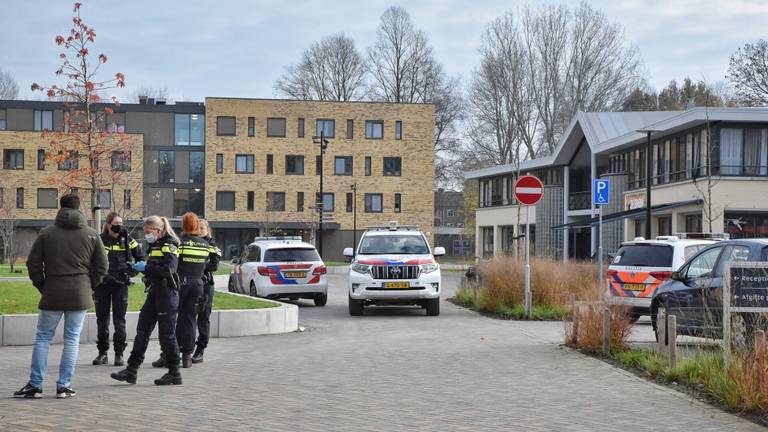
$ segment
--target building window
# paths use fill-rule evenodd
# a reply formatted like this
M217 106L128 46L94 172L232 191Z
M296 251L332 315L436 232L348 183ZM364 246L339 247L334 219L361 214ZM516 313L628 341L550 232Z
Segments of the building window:
M216 191L216 211L235 211L235 192L231 191Z
M132 205L132 197L131 190L125 188L124 193L124 209L129 210L127 209L131 209Z
M37 152L37 169L40 170L45 170L45 161L46 153L44 149L39 149Z
M395 139L397 140L401 140L402 138L402 121L396 121L395 124Z
M304 156L288 155L285 158L285 175L304 175Z
M354 135L354 120L352 119L348 119L346 123L346 138L349 139L353 139Z
M698 233L702 232L702 215L700 214L685 215L685 232L690 233Z
M267 211L271 211L280 212L285 211L285 192L267 192Z
M286 118L267 118L267 137L286 137Z
M320 175L322 168L322 157L319 155L317 155L316 158L316 164L315 162L316 170L316 175Z
M6 130L7 128L7 112L5 109L1 109L0 112L0 130Z
M365 213L381 213L383 210L383 198L382 194L373 194L365 193Z
M334 175L342 175L349 176L353 174L353 156L335 156Z
M303 212L304 210L304 192L297 192L297 212Z
M42 131L46 130L50 131L53 130L53 111L47 110L34 110L34 131Z
M394 212L396 213L400 213L401 211L401 204L402 206L401 198L401 194L397 192L394 196Z
M204 152L189 152L189 183L204 183Z
M671 217L659 217L658 220L658 231L657 235L663 236L672 235L672 227L671 229L672 222Z
M62 160L58 164L58 169L67 171L72 170L77 170L79 167L79 156L77 150L69 150L66 158L63 158L62 154Z
M205 116L201 114L175 114L175 135L176 145L181 146L203 146L205 141Z
M248 117L248 128L247 132L249 137L254 137L255 135L255 118L253 117Z
M24 150L18 149L3 149L3 169L12 169L19 170L24 169Z
M488 257L493 255L494 251L494 227L481 227L482 243L482 253L483 257Z
M112 113L108 118L107 130L112 133L125 133L125 121L126 117L125 113Z
M347 192L346 195L346 212L352 212L353 210L353 193L351 192Z
M335 120L331 119L316 119L316 135L319 136L323 135L324 138L335 138Z
M16 208L21 209L25 208L24 207L24 188L17 188L16 191Z
M236 135L236 118L233 116L217 116L217 136L232 136Z
M223 158L223 154L219 153L217 154L216 155L216 173L219 174L223 173L223 165L224 167Z
M158 173L158 179L159 183L175 183L175 153L172 151L158 151L158 164L159 168Z
M113 151L111 158L111 169L115 171L131 171L131 152Z
M57 189L53 188L38 188L37 191L37 208L57 208Z
M365 176L371 176L372 174L372 159L370 156L366 156L365 159Z
M384 169L384 176L401 176L401 157L384 157L384 163L383 161Z
M266 174L273 174L274 165L273 164L273 156L272 154L268 154L266 158Z
M321 207L322 211L327 212L334 212L334 193L324 193L322 203L320 200L320 195L318 192L316 195L316 202L319 207Z
M247 194L247 210L250 211L254 211L255 207L255 195L254 191L248 191Z
M366 134L366 139L383 139L384 122L380 120L366 120L365 124Z
M175 188L173 197L174 201L173 207L174 216L179 217L188 212L193 212L202 218L204 215L204 194L202 190L198 188L193 189L185 188Z
M238 154L236 157L236 166L235 173L243 173L250 174L254 173L254 155L249 155Z
M299 118L297 127L298 133L298 137L302 139L305 135L305 119L303 118Z
M99 207L103 209L108 209L112 207L112 191L108 189L99 190Z

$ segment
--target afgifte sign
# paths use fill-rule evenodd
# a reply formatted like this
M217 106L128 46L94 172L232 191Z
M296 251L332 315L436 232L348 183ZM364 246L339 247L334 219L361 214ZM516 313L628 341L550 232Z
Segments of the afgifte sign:
M730 270L730 308L737 308L745 307L749 308L768 308L768 268L764 267L740 267L732 266Z

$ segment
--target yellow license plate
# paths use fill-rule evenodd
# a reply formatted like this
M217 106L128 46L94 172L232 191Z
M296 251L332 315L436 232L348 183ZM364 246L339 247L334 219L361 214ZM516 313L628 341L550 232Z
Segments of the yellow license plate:
M285 272L284 274L286 278L291 278L295 279L300 278L304 278L308 275L307 274L306 272Z
M410 288L410 283L408 282L385 282L384 285L385 288L396 289L405 289Z
M633 291L645 291L646 288L644 284L631 284L628 283L624 284L624 290Z

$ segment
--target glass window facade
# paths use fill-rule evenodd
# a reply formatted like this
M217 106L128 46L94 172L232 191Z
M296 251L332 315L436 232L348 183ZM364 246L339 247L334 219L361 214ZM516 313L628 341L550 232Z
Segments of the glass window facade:
M175 153L172 151L158 151L158 183L175 183Z
M205 116L201 114L175 114L175 141L177 146L203 146L205 143Z
M0 130L6 130L7 128L7 111L4 109L0 109Z
M347 192L346 195L346 212L352 212L353 210L353 193L351 192Z
M268 154L266 158L266 174L273 174L274 170L274 159L272 154Z
M221 211L235 211L235 192L231 191L216 191L216 210Z
M254 155L236 155L235 159L236 163L235 172L238 173L245 173L250 174L254 173L254 165L255 167L254 159L255 159Z
M396 121L395 124L395 139L397 140L401 140L402 138L402 121Z
M302 139L305 135L305 120L304 118L300 118L298 119L297 130L297 136Z
M53 188L41 188L37 190L37 208L57 208L57 189Z
M200 217L204 217L204 194L201 188L173 188L174 214L175 217L179 217L188 212L194 212Z
M352 119L348 119L346 123L346 138L349 139L353 139L354 137L354 120Z
M44 149L39 149L37 152L37 169L40 170L45 170L45 163L46 153Z
M108 189L104 189L99 191L99 206L103 209L107 209L112 208L112 191Z
M297 209L296 207L297 212L303 212L304 210L304 192L297 192Z
M287 155L285 159L285 175L304 175L304 156L291 155Z
M365 204L365 213L381 213L383 210L383 198L382 194L376 194L366 193L364 198Z
M267 118L267 137L286 137L286 118Z
M365 159L365 166L364 168L365 172L365 176L371 176L372 174L372 159L370 156L366 156Z
M334 194L325 192L323 197L322 204L320 201L320 195L318 192L316 195L316 202L322 206L322 211L330 212L334 211Z
M395 193L394 196L394 212L399 214L402 210L402 198L400 193Z
M285 211L285 192L266 192L267 206L267 211L278 211L280 212Z
M320 136L322 134L326 138L335 138L335 120L331 119L316 119L316 136Z
M34 131L41 131L46 130L53 131L53 111L47 110L34 110Z
M3 169L12 169L19 170L24 169L24 150L18 149L3 149Z
M353 174L353 156L335 156L334 173L336 175L342 175L349 176Z
M204 180L204 152L189 152L189 183L203 184Z
M131 171L131 152L113 151L111 158L111 169L115 171Z
M223 154L218 153L217 155L216 153L216 173L219 174L223 173L223 168L224 164L223 161Z
M248 191L247 194L247 210L250 211L254 211L255 207L255 192L253 191Z
M232 116L217 116L217 136L232 136L236 135L236 118Z
M401 157L384 157L383 161L384 169L384 176L402 176L401 161Z
M255 118L253 117L248 117L248 130L247 132L249 137L254 137L255 135Z
M365 124L366 132L366 139L383 139L384 122L379 120L366 120Z
M24 188L17 188L16 191L16 208L23 209L24 207Z

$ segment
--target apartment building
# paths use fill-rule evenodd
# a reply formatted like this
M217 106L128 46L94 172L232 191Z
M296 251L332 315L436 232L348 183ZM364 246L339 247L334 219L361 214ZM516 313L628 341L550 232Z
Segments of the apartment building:
M465 227L466 220L464 206L464 193L459 191L446 190L441 188L435 192L435 245L444 247L450 256L463 257L473 257L475 252L474 245L474 232L467 234Z
M492 167L465 173L466 178L478 180L479 198L476 214L477 256L514 253L526 221L526 211L514 201L513 185L518 173L531 173L542 179L545 185L544 199L530 211L532 249L536 256L557 259L588 259L594 256L598 243L597 212L592 202L592 183L594 178L608 178L611 182L610 204L604 208L603 245L607 252L615 251L621 242L645 235L646 204L651 206L651 236L688 232L728 233L732 238L768 237L768 108L693 108L685 111L647 112L576 113L553 154L543 158L526 161L519 168L508 165ZM652 182L651 203L646 202L646 181ZM646 178L647 157L652 165L651 179ZM647 150L647 131L651 131L651 152Z
M434 194L434 105L418 104L350 103L228 98L207 98L205 102L178 102L173 105L143 97L140 103L111 106L114 112L102 126L124 132L131 148L127 158L122 158L120 184L106 184L99 194L103 211L118 210L134 225L147 214L167 215L175 225L182 214L190 210L208 218L227 257L236 256L255 235L281 233L315 239L319 228L319 146L312 139L322 131L329 143L323 159L324 258L340 260L342 247L353 245L352 231L394 220L417 225L430 234L433 230ZM69 169L72 165L50 166L44 162L49 140L41 131L62 129L66 105L55 102L21 101L0 101L0 149L4 161L0 186L0 203L18 219L18 238L32 240L37 230L53 221L59 196L68 188L56 183L55 173Z

